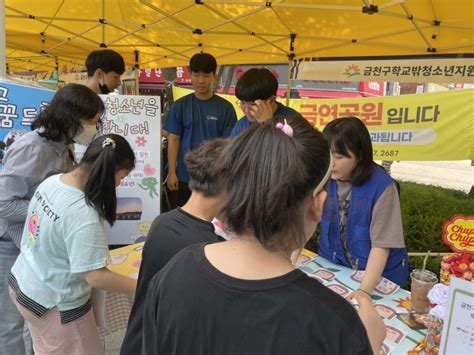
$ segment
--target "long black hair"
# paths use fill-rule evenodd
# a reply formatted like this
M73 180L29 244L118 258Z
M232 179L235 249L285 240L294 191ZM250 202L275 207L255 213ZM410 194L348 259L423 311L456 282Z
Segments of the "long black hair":
M315 188L323 179L328 169L330 161L329 145L323 135L301 116L284 117L293 130L293 137L289 136L276 127L276 123L283 122L283 118L275 118L264 125L253 125L239 135L224 152L222 165L226 175L224 185L226 196L224 204L220 212L227 226L238 235L251 233L268 249L291 251L305 244L303 203L312 193Z
M96 93L86 86L78 84L68 84L59 90L53 98L50 104L45 107L33 122L31 128L40 130L39 134L49 140L57 142L63 141L68 144L82 129L80 119L93 119L97 114L102 115L105 110L104 103Z
M352 153L358 160L358 164L352 173L349 181L354 185L360 185L369 179L371 175L374 162L373 159L373 150L369 131L362 121L356 117L351 116L338 118L330 122L323 130L323 134L329 142L331 150L346 157L350 158Z
M108 134L96 138L88 147L82 159L77 168L82 168L89 172L84 192L87 204L96 209L99 215L103 218L111 225L115 222L117 201L116 194L115 175L118 171L123 169L131 171L135 165L135 155L128 142L122 136L114 134Z

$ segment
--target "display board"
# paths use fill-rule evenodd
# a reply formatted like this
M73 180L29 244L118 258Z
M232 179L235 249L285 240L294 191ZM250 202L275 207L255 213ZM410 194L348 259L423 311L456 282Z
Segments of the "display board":
M123 180L117 190L117 220L112 228L110 228L109 239L109 244L130 244L138 242L144 239L153 220L160 212L161 189L160 178L161 171L160 167L161 161L161 110L159 97L151 96L101 95L106 107L106 114L103 118L103 134L112 133L124 136L130 144L135 153L136 163L135 169Z

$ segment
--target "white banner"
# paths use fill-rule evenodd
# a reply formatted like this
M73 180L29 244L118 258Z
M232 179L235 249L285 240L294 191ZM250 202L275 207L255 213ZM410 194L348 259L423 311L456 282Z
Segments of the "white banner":
M299 61L294 61L293 72L293 79L302 80L322 80L345 81L374 81L397 82L464 83L474 83L474 58L440 58L406 59L372 60L328 61L320 61L310 58Z

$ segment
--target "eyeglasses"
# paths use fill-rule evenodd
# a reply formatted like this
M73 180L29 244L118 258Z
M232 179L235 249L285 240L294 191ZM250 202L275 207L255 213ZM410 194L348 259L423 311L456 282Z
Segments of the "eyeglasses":
M257 106L257 104L255 102L251 101L239 101L239 99L236 103L240 106L242 110L252 108L256 108ZM274 102L276 101L276 96L272 96L267 99L263 99L263 101L267 101Z
M237 100L236 104L240 106L242 110L251 108L255 108L258 106L254 103L256 102L250 102Z

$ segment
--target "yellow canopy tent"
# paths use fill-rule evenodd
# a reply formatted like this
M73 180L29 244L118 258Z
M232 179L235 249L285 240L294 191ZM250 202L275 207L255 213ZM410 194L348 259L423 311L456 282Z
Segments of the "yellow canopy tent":
M337 57L439 55L451 54L462 55L474 53L474 13L472 0L283 0L276 1L238 0L42 0L5 0L6 63L10 71L29 70L49 70L67 63L82 64L90 50L102 48L114 49L125 57L127 64L145 67L163 67L187 65L190 56L200 50L214 54L220 64L283 62L306 57L327 58Z

